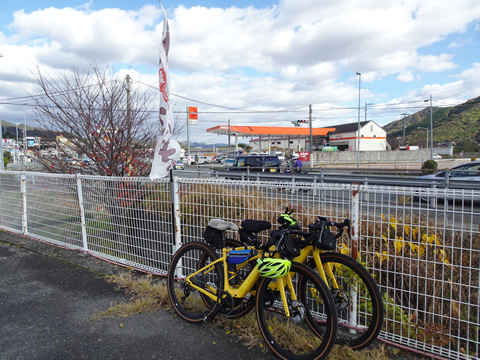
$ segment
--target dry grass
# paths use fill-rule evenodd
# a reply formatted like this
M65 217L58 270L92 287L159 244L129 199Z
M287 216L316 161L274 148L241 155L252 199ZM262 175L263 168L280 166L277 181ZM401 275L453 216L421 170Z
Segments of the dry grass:
M130 297L130 301L114 305L105 311L95 314L91 319L92 321L101 319L105 317L127 317L132 315L158 311L162 309L171 309L164 279L155 278L150 275L139 275L132 271L126 271L116 275L112 275L107 278L109 282L116 284L118 288L126 292ZM245 316L235 319L229 319L222 316L218 316L209 324L225 331L226 335L237 337L239 341L249 348L259 348L268 353L268 348L264 345L264 341L257 326L257 323L254 310ZM387 352L383 346L376 348L367 349L360 351L354 351L347 347L335 346L328 358L331 360L340 360L350 359L359 360L388 359ZM291 341L300 341L297 334L291 334Z

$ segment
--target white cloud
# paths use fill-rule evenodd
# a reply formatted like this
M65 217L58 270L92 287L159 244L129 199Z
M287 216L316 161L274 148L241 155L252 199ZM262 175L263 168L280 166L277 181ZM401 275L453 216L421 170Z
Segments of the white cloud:
M358 95L356 71L362 72L362 82L369 85L392 79L397 79L396 88L406 83L417 88L416 94L432 91L459 98L461 93L478 96L480 67L476 64L466 71L457 60L463 44L476 44L478 34L465 33L469 26L480 18L480 3L467 0L405 0L401 2L374 0L329 1L325 0L283 0L273 8L207 8L203 6L188 8L180 6L171 10L169 17L171 33L170 67L172 71L172 92L208 103L236 108L283 109L314 104L343 104L356 101ZM6 56L0 60L4 66L0 68L3 89L9 89L4 97L17 95L19 90L13 86L15 78L26 84L37 61L52 72L75 66L84 66L90 58L101 64L115 64L115 69L133 68L141 80L155 85L159 43L162 26L162 15L158 6L147 5L137 11L128 11L116 8L95 10L92 2L76 8L50 8L27 12L22 10L14 13L9 35L0 33L0 52ZM372 91L364 90L362 94L366 99L389 99L387 90ZM270 121L287 121L293 114L257 115ZM434 88L427 88L424 79L440 75ZM225 120L229 115L211 114L208 121ZM237 115L236 119L251 121L253 115ZM440 50L434 46L448 40ZM406 90L404 97L414 96L411 91ZM208 105L199 105L214 111Z

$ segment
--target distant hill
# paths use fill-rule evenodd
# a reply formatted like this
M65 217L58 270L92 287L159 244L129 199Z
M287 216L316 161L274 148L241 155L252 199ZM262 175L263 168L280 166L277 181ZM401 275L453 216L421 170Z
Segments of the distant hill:
M473 151L478 151L480 147L480 96L457 106L449 107L432 107L433 140L434 146L444 143L455 143L457 150ZM427 139L426 130L417 128L419 127L428 128L430 137L430 108L428 107L402 119L394 121L383 127L387 134L387 140L393 148L397 148L400 140L397 138L403 138L403 128L405 120L405 143L409 145L418 145L424 147Z
M17 135L17 129L18 131L18 137L23 139L24 125L23 123L19 123L18 127L14 124L2 120L2 134L3 138L8 138L15 139ZM57 135L57 132L45 130L27 125L26 127L27 137L41 137L43 141L54 141Z

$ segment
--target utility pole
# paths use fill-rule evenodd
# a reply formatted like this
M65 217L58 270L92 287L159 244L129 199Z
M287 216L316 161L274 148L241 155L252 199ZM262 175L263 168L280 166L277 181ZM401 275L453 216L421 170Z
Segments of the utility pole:
M24 163L28 162L27 161L28 146L27 145L27 135L26 122L25 113L24 115L24 130L23 134L24 152Z
M357 136L357 168L360 168L360 129L361 131L360 122L360 111L361 91L361 73L359 72L355 72L358 77L358 117Z
M368 121L367 118L367 106L372 105L374 105L374 103L365 103L365 122Z
M430 93L430 159L433 160L433 118L432 101L432 96Z
M309 108L309 121L310 139L310 168L313 168L313 137L312 132L313 134L312 127L312 106L310 103Z
M403 141L402 145L405 146L405 128L406 128L405 124L405 120L406 116L410 116L409 115L408 113L403 113L401 114L403 117L403 138L402 143Z
M132 81L131 77L127 74L126 76L125 83L125 87L127 94L127 130L128 142L130 142L131 130L131 93L130 95L131 87L131 81Z
M191 165L191 161L190 146L190 142L189 125L190 121L189 116L189 109L187 105L186 110L186 118L187 136L187 164L190 165Z
M0 171L4 171L4 158L3 141L2 121L0 118Z
M228 119L228 152L227 159L230 154L231 150L231 145L230 134L231 136L230 129L230 119Z

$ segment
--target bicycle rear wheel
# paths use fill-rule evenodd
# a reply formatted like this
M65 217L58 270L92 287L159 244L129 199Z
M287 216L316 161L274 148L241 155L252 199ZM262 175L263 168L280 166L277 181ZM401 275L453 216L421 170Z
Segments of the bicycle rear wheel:
M216 313L220 304L186 283L186 277L198 271L214 261L218 259L218 255L206 244L199 242L192 242L184 245L176 252L170 263L167 278L167 289L170 301L178 315L187 321L192 322L202 322L209 314ZM199 273L192 277L193 284L212 294L216 295L218 291L223 290L223 266L220 262L203 270Z
M283 359L303 360L312 359L322 359L326 357L334 345L335 341L337 322L333 299L327 286L314 270L303 264L293 262L289 275L291 276L295 294L293 294L287 286L284 287L289 310L291 316L287 318L279 290L280 283L279 279L261 278L257 294L256 309L257 319L261 333L270 349L279 357ZM280 281L286 281L287 276Z
M336 343L342 345L347 345L353 349L357 350L365 348L373 342L377 337L382 327L384 316L384 309L381 295L375 282L371 275L361 264L350 257L337 252L329 252L320 254L321 261L324 267L328 264L331 268L335 279L339 287L335 289L331 278L327 275L327 281L332 293L337 311L338 323L338 329ZM313 260L310 264L315 267Z

